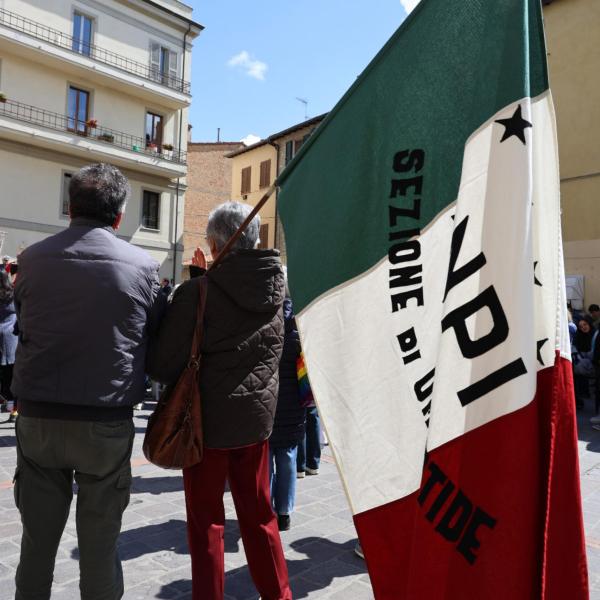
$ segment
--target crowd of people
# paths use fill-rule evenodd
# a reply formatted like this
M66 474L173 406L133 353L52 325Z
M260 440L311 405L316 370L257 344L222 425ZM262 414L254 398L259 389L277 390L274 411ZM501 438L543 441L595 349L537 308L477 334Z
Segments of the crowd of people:
M143 401L149 376L171 390L189 361L200 295L197 276L172 289L172 281L158 279L159 266L147 253L116 236L130 191L128 182L116 167L95 163L73 174L69 188L70 227L22 251L17 280L4 268L0 270L0 350L3 397L6 403L18 401L19 416L16 420L17 466L14 478L15 500L23 527L15 597L19 600L50 598L56 553L69 513L75 481L77 492L76 518L80 569L80 590L82 599L111 600L123 597L124 583L117 547L123 513L129 501L132 477L130 461L134 436L133 409ZM286 277L277 250L258 249L260 220L257 215L214 270L202 265L193 274L203 276L208 294L202 320L201 365L198 380L202 401L203 460L183 470L194 600L222 600L224 592L224 490L229 482L251 575L262 600L291 600L292 596L279 531L291 528L297 479L318 475L321 447L319 417L309 388ZM219 256L228 241L250 213L250 206L231 201L216 208L209 216L206 237L213 261Z
M576 403L577 408L584 408L586 401L593 401L595 413L600 407L600 344L598 340L600 321L600 306L596 304L591 304L586 312L569 309L569 331L571 343L573 371ZM594 429L600 430L600 416L593 416L590 423Z
M205 237L213 260L220 259L218 267L207 270L207 257L199 251L192 278L175 288L169 279L158 280L159 266L147 253L116 236L130 191L128 180L113 166L95 163L73 174L69 188L70 227L22 251L18 273L7 256L0 271L0 393L16 427L15 500L23 526L20 559L16 575L16 600L50 599L56 554L73 499L73 481L77 484L76 518L79 552L81 597L85 600L119 600L125 591L117 544L123 513L128 504L132 479L130 462L134 438L133 409L143 402L149 377L172 391L189 362L201 294L199 276L206 290L198 382L201 397L203 460L183 469L188 539L192 570L193 600L222 600L224 595L224 491L228 482L235 506L250 573L262 600L291 600L292 594L279 532L291 528L298 479L319 474L322 438L319 417L310 388L285 273L277 250L259 248L260 217L254 217L226 255L226 244L250 214L251 207L239 202L223 203L210 213ZM600 371L600 307L592 303L586 313L574 313L570 325L577 406L593 396L599 406L600 386L592 387ZM600 430L600 417L592 417L592 425ZM359 543L355 553L364 557Z

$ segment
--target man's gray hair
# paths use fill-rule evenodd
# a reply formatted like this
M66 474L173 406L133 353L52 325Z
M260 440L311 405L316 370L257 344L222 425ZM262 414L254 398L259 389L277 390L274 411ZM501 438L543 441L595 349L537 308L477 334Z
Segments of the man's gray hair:
M130 195L131 190L128 180L116 167L103 163L98 163L84 167L72 176L69 188L70 212L72 218L80 217L100 221L112 226L118 215L124 212L126 203Z
M254 208L244 203L231 201L222 204L216 207L209 215L206 233L207 238L212 239L216 245L218 250L221 250ZM232 249L253 249L259 240L260 220L260 216L256 215L239 238L236 241Z

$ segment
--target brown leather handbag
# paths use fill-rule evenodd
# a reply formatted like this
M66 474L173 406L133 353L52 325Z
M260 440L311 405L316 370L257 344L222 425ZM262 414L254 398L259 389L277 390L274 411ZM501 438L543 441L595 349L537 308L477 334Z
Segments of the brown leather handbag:
M151 463L166 469L180 469L189 467L201 462L203 454L202 415L199 382L199 373L201 358L200 348L202 339L204 313L206 304L207 284L206 276L198 277L200 293L194 334L188 364L181 374L176 384L167 387L161 396L156 408L149 419L143 444L144 455Z

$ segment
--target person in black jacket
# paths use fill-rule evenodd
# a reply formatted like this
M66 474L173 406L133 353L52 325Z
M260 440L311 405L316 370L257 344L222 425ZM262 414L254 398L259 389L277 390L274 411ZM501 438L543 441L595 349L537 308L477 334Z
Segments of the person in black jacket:
M10 390L15 359L15 353L17 345L16 324L16 317L13 299L14 293L9 274L5 270L0 268L0 395L2 402L7 405L12 404L11 412L8 422L13 423L16 419L16 411L14 403L14 397Z
M271 495L273 506L278 516L278 525L280 530L288 530L290 526L290 516L294 509L296 488L296 466L298 445L304 437L305 423L305 410L300 404L300 398L297 374L297 360L300 354L300 340L295 321L291 300L288 293L283 305L285 330L283 351L279 367L279 376L280 380L278 398L273 431L269 441L271 468Z

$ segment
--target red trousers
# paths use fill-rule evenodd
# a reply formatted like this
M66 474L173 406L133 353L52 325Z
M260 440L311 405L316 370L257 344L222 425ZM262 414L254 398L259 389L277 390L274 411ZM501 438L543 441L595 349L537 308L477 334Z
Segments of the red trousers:
M183 470L186 503L188 539L192 568L192 600L224 600L224 534L225 514L223 500L226 480L228 480L234 502L250 573L262 600L292 600L292 594L289 585L287 567L281 543L276 517L271 506L269 483L269 457L268 440L257 444L239 449L205 449L202 463Z

